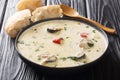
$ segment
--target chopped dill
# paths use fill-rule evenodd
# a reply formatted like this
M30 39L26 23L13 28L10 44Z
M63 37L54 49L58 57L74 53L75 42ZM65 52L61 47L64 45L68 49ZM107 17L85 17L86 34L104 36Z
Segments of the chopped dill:
M91 31L94 33L96 33L96 30Z
M36 49L35 52L38 52L39 50L40 49Z
M67 27L64 27L65 32L67 29Z
M18 41L19 44L24 44L24 41Z

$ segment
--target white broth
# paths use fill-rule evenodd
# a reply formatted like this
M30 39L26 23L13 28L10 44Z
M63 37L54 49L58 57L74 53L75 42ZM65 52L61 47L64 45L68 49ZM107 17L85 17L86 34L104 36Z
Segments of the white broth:
M107 41L103 34L94 28L89 25L86 24L78 21L66 20L50 20L52 21L48 21L40 23L31 27L23 32L20 36L17 43L18 51L19 49L20 54L29 60L34 62L38 64L50 67L71 67L85 64L93 61L99 58L105 51L107 47Z

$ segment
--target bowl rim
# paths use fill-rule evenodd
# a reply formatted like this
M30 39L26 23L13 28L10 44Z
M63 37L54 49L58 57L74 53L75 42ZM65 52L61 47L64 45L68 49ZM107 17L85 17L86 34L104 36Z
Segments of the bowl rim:
M93 64L99 61L105 54L108 48L109 44L108 37L106 33L100 28L91 23L79 18L64 17L62 18L53 18L41 20L35 22L30 24L31 25L26 26L26 28L22 29L17 35L15 39L15 48L17 51L17 53L24 62L26 62L22 59L24 59L30 63L34 64L32 65L34 66L46 68L53 69L59 69L57 70L61 69L65 69L78 68L83 68ZM104 36L107 43L107 46L105 50L100 57L99 57L93 61L90 62L85 64L76 66L64 67L50 67L42 65L39 64L35 62L28 59L21 54L17 47L17 43L20 36L23 32L32 27L36 25L47 21L51 21L52 20L66 20L75 21L79 21L88 25L89 25L97 30L102 34L104 35L102 36Z

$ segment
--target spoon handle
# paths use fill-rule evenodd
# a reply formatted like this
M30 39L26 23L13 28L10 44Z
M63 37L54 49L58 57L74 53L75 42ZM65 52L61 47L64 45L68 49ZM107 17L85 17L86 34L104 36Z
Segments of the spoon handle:
M96 26L97 26L107 32L111 34L115 34L116 33L115 29L109 28L97 22L84 17L79 15L80 16L75 16L78 18L82 19L91 23L95 25Z

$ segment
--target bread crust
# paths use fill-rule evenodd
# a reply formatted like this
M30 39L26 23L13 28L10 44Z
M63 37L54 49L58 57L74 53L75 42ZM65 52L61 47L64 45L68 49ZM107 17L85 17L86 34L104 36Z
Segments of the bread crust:
M38 7L41 7L43 4L43 0L21 0L17 3L16 7L17 11L22 11L20 10L28 9L32 12L33 11Z
M31 21L35 22L39 20L50 18L55 18L63 16L62 15L62 10L59 5L52 5L48 6L45 6L37 8L36 9L36 10L32 12L32 14Z
M5 26L5 30L10 37L15 38L19 31L24 28L28 25L30 24L31 13L29 9L25 9L27 10L23 10L15 13L13 16L9 17L7 21Z

